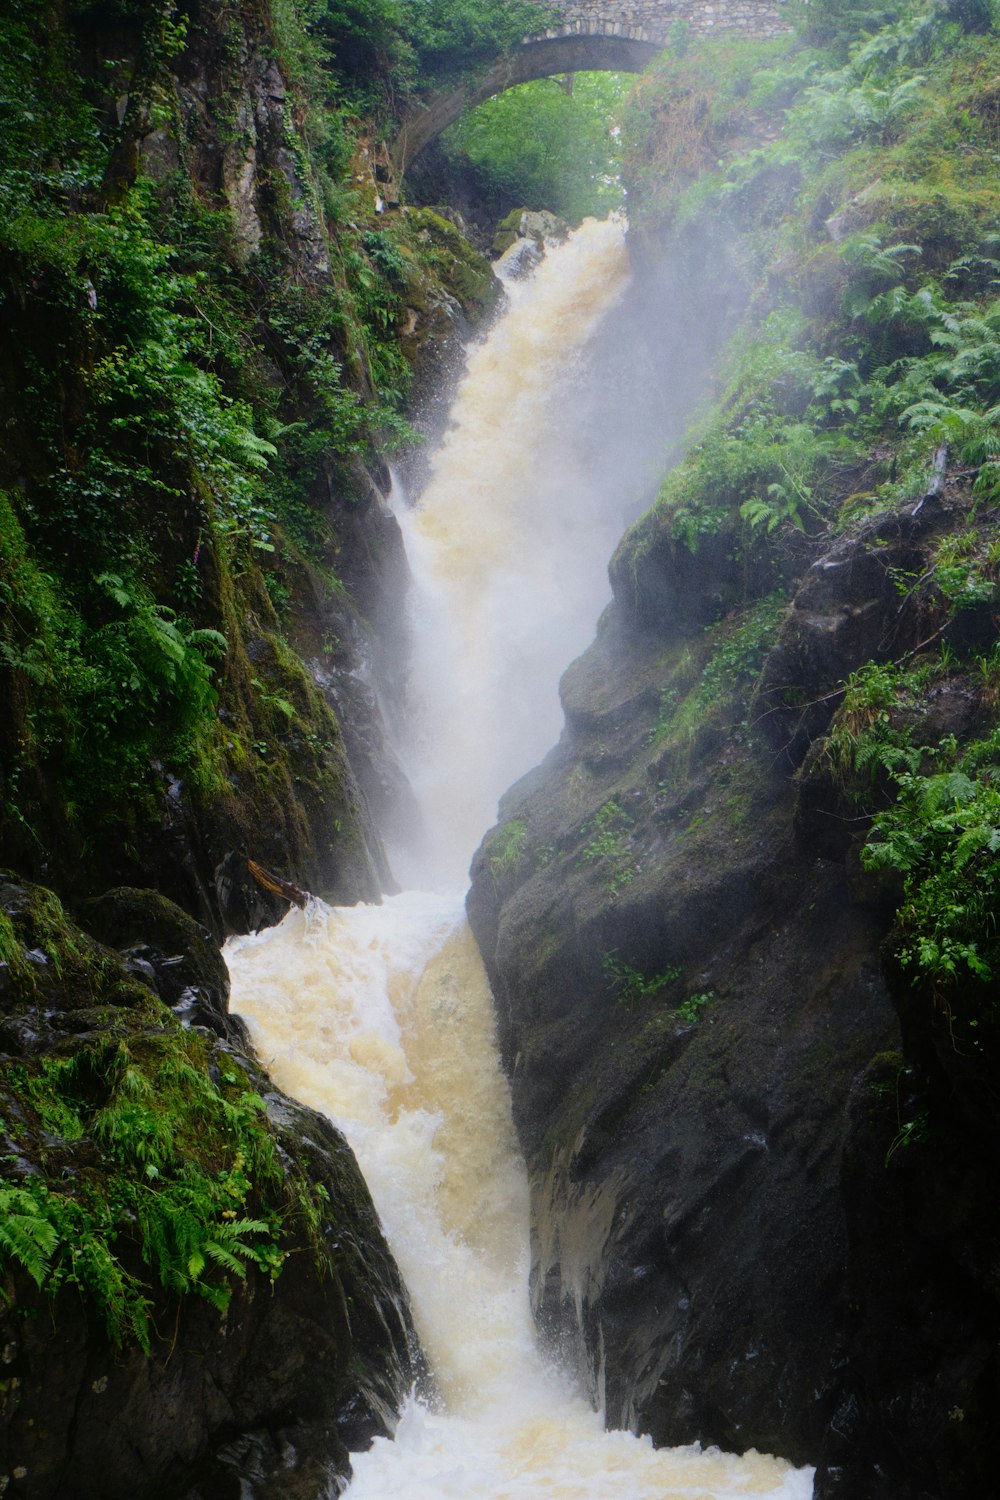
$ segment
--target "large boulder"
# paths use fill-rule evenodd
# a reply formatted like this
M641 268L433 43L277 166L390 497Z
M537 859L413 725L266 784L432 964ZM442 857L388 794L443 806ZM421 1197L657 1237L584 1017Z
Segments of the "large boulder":
M157 892L118 889L89 904L82 919L107 942L96 942L42 889L5 875L0 882L0 1091L6 1168L0 1229L4 1299L0 1314L3 1420L2 1474L31 1500L120 1500L139 1494L170 1500L308 1500L338 1493L349 1469L348 1451L389 1430L417 1371L417 1349L404 1290L355 1159L330 1121L276 1091L253 1054L240 1021L228 1013L228 976L219 950L205 930Z

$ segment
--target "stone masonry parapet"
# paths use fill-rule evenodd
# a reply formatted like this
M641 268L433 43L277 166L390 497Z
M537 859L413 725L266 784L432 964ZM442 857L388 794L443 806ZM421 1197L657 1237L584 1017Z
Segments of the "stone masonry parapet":
M570 0L556 6L565 18L564 24L535 34L549 38L576 34L616 36L665 46L679 22L701 35L722 31L740 31L758 38L766 38L784 33L791 29L785 14L785 0L698 0L627 0L619 5L605 0Z
M541 77L591 70L641 72L665 46L676 40L678 25L698 34L729 33L763 40L790 31L785 0L553 0L563 24L534 33L496 59L491 68L419 102L406 116L389 151L394 173L399 178L424 147L467 108L473 108L503 90Z

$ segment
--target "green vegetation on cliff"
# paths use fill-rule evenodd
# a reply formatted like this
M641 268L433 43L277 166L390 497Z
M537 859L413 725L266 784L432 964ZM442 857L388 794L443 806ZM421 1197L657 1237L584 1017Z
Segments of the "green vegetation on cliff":
M610 565L614 598L591 646L560 681L566 728L545 762L502 799L502 823L477 855L467 909L492 982L532 1192L538 1321L599 1388L608 1416L666 1443L754 1444L816 1466L816 1500L877 1493L881 1500L952 1500L987 1491L997 1372L996 1224L984 1208L997 1176L1000 989L995 913L1000 845L997 683L1000 487L998 23L996 6L926 3L865 7L796 5L800 33L760 45L720 34L673 48L640 80L625 113L624 159L638 310L630 329L663 391L664 426L694 387L701 354L724 345L712 392L650 509L627 532Z
M197 1294L224 1314L236 1282L244 1281L251 1266L271 1282L280 1272L291 1238L321 1254L318 1228L326 1210L325 1192L287 1170L246 1060L203 1029L187 1029L150 986L71 921L51 892L18 884L4 873L0 882L0 958L4 987L4 1054L0 1061L0 1129L3 1133L4 1184L0 1189L0 1253L7 1265L7 1301L32 1304L10 1273L21 1269L48 1296L75 1289L115 1346L134 1340L149 1354L163 1295ZM185 976L224 997L225 969L206 936L160 898L150 896L150 925L161 910L192 948L184 961Z
M298 10L312 40L314 50L338 80L347 102L354 107L388 110L398 106L412 91L444 83L492 60L499 52L545 26L547 10L535 0L435 0L431 5L422 0L305 0Z
M0 729L0 834L9 858L35 874L57 846L49 878L87 891L110 879L140 879L159 845L172 786L206 843L201 888L225 852L261 838L256 851L314 887L375 895L385 867L333 714L282 638L351 669L349 639L365 638L400 567L399 543L366 471L378 465L375 447L408 430L400 415L421 330L430 334L437 305L480 316L495 296L488 270L444 221L377 216L371 157L335 98L335 76L321 65L316 8L121 4L113 12L52 1L40 26L36 6L14 5L4 30L0 264L4 351L0 361L0 681L9 710ZM167 888L186 904L204 901L181 871L162 873Z
M724 610L745 609L780 576L794 578L815 547L855 533L867 518L904 508L942 485L967 522L941 535L925 577L899 568L893 576L901 607L930 620L927 646L947 643L948 657L934 673L917 666L906 674L909 694L924 703L948 681L985 671L993 634L984 624L996 591L992 519L1000 494L1000 350L997 37L990 7L915 3L878 17L850 6L802 8L806 42L832 42L849 56L839 64L795 38L760 46L722 40L666 59L640 82L627 121L631 213L640 234L669 235L680 253L713 237L738 247L729 268L747 286L751 313L730 354L721 399L704 417L685 460L666 478L655 506L625 540L614 568L638 590L654 559L708 548L717 561ZM985 909L969 899L979 850L989 848L990 757L971 749L982 783L948 769L949 747L912 739L922 713L896 717L880 780L861 801L870 816L898 786L899 801L878 816L868 862L900 868L907 876L900 954L915 984L925 978L940 999L949 982L993 974L970 941ZM858 696L850 686L829 732L834 746ZM835 678L825 684L830 713L844 690ZM795 682L784 688L785 711L795 712Z
M330 1269L318 1237L330 1214L288 1155L316 1150L268 1123L258 1091L264 1077L188 1005L184 1025L147 980L85 935L64 912L116 885L157 887L218 934L275 917L279 907L247 877L246 854L340 900L375 899L390 877L361 781L380 778L378 712L352 684L399 622L404 570L398 531L383 502L385 449L411 433L402 413L413 378L424 378L435 348L489 311L499 290L487 264L448 221L427 210L382 215L373 132L348 110L351 29L377 50L378 8L286 3L11 0L0 26L0 836L11 904L0 918L0 1125L6 1138L0 1221L8 1299L20 1306L26 1277L65 1309L70 1288L115 1345L150 1349L166 1299L207 1300L221 1312L248 1274L269 1287L293 1247ZM445 68L455 47L496 48L519 8L450 5L435 17L384 7L414 79ZM335 1318L325 1334L345 1360L352 1344ZM205 937L194 922L165 961ZM371 1211L362 1195L343 1207L359 1225ZM386 70L367 81L384 99L392 89Z

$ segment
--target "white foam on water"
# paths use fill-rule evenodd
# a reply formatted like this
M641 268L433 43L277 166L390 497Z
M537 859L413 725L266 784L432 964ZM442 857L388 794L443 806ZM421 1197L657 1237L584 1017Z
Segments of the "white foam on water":
M603 1432L600 1418L545 1361L535 1343L528 1301L528 1206L525 1173L516 1148L506 1084L499 1068L489 987L458 896L408 892L374 906L334 909L317 902L256 936L233 940L226 949L233 980L233 1007L247 1019L258 1051L283 1089L327 1114L345 1133L359 1160L408 1288L418 1329L441 1399L436 1410L411 1397L393 1441L378 1439L369 1453L355 1455L351 1500L670 1500L724 1500L745 1494L808 1500L812 1475L753 1452L741 1458L689 1449L659 1450L629 1434Z
M571 421L577 356L627 286L629 271L622 223L587 221L565 244L552 247L530 281L508 283L510 305L484 343L472 349L451 410L452 425L433 460L431 476L415 507L396 503L412 577L409 605L413 637L409 734L400 754L426 821L427 841L418 851L393 850L394 869L403 884L454 888L464 883L471 855L494 818L498 795L542 758L558 736L562 718L556 685L563 670L590 642L596 617L610 596L606 565L621 532L621 512L591 473Z

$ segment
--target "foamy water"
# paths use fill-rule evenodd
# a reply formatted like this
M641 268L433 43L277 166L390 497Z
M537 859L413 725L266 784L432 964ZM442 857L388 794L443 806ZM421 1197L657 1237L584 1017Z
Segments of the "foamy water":
M343 1130L359 1160L410 1294L414 1317L440 1397L433 1408L411 1397L393 1439L355 1456L349 1500L719 1500L752 1495L809 1500L813 1474L753 1453L739 1457L689 1449L659 1450L627 1433L611 1432L537 1349L528 1302L528 1191L495 1044L492 1001L483 967L464 917L462 892L469 856L493 819L498 795L549 748L560 728L557 676L588 641L607 589L604 565L618 535L616 518L552 434L580 350L621 293L627 273L620 225L588 225L551 254L531 284L513 287L510 311L472 357L454 409L455 422L417 509L401 514L414 582L415 637L408 767L428 821L428 842L408 857L412 879L442 888L435 895L416 889L373 905L332 910L320 902L290 913L279 927L228 944L233 1009L247 1018L259 1053L282 1089L327 1114Z
M433 461L430 478L416 507L396 504L413 578L410 603L414 642L411 670L410 737L400 753L426 820L427 842L417 851L393 850L393 866L402 884L462 887L473 851L495 817L497 797L551 748L562 726L557 686L562 671L589 643L598 614L610 595L606 565L622 530L620 508L590 473L572 423L579 352L628 285L628 261L620 222L585 222L566 244L552 249L530 281L508 282L509 309L485 342L472 350L451 411L452 426Z
M675 1496L711 1500L748 1495L808 1500L812 1477L770 1457L659 1449L629 1434L604 1432L600 1418L544 1360L536 1347L529 1308L527 1187L512 1128L508 1092L497 1060L490 990L458 896L408 892L374 906L331 910L321 903L291 913L279 927L228 944L234 1006L248 1021L258 1050L281 1087L329 1116L346 1133L360 1163L410 1294L414 1316L444 1406L434 1410L411 1398L393 1441L378 1439L369 1452L355 1456L349 1500L671 1500Z

